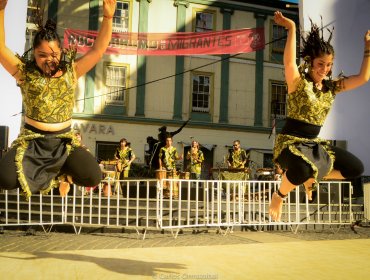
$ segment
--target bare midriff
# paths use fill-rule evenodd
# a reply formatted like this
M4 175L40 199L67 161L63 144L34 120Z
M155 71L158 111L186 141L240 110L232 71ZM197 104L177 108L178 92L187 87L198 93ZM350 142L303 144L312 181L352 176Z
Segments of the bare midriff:
M25 123L26 123L40 130L45 131L50 131L50 132L62 130L71 126L72 122L72 120L64 121L66 122L56 123L47 123L41 122L25 117Z

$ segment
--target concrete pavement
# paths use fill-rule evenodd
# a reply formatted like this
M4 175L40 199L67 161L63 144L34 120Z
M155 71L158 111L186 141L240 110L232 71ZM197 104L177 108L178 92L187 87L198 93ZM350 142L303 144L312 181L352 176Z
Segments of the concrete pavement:
M212 231L196 234L187 231L175 238L170 233L160 234L156 233L148 234L144 240L138 239L136 234L87 234L55 233L46 234L39 232L26 236L25 232L7 231L0 236L0 279L201 279L367 279L370 274L370 228L356 228L357 234L347 227L335 232L331 230L293 232L274 232L236 231L232 234L222 235Z

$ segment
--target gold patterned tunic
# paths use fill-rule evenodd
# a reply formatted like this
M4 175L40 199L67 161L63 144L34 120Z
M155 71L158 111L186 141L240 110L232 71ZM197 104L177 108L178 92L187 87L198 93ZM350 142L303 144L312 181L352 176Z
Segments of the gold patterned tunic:
M70 120L72 117L74 102L74 97L77 81L72 64L66 63L64 64L65 71L61 77L48 77L42 74L34 63L23 62L19 67L23 74L19 85L22 92L25 114L27 117L40 122L51 123L60 123Z
M115 154L114 156L120 161L122 166L122 170L130 170L130 164L127 163L135 156L135 155L133 151L130 147L128 147L124 149L117 149Z
M323 90L320 90L315 87L313 81L302 74L296 91L287 95L287 117L290 119L313 125L320 127L322 126L331 108L338 90L337 83L330 80L323 80ZM275 140L274 155L275 163L278 157L284 149L288 148L290 152L306 161L313 168L313 175L315 179L320 180L332 170L335 157L333 153L330 151L329 142L318 137L310 138L299 137L287 134L279 134ZM311 156L303 152L302 145L319 145L321 150L330 157L328 169L324 171L327 174L321 174L318 178L319 171Z
M171 147L167 147L165 146L160 149L159 155L159 159L163 162L164 166L163 167L168 171L175 171L176 169L176 161L179 157L178 153L176 148L172 146Z
M58 186L56 177L70 152L76 147L80 145L70 128L64 130L59 133L51 133L25 128L22 128L18 137L12 144L11 148L16 150L16 154L15 161L17 169L18 177L24 195L28 198L35 192L39 191L46 194L51 188ZM72 118L74 102L74 94L77 83L75 72L73 68L73 60L70 62L61 62L61 67L63 74L59 77L47 77L38 69L34 61L29 61L19 56L21 63L17 66L22 75L19 84L21 89L25 115L29 118L40 122L51 123L57 123L64 122ZM32 155L36 150L37 160ZM45 151L41 147L49 147Z

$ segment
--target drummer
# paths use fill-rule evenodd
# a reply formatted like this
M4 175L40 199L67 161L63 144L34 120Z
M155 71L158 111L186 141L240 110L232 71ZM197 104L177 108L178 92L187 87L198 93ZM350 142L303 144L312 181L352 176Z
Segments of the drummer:
M166 141L166 145L160 149L159 156L159 168L161 169L165 169L168 173L172 173L175 174L176 172L176 160L182 160L183 158L183 154L179 155L176 148L172 146L173 140L171 136L167 136Z
M250 155L245 150L241 148L240 144L240 140L234 140L233 143L233 149L229 151L227 158L228 169L244 169L248 166L249 162L249 159Z

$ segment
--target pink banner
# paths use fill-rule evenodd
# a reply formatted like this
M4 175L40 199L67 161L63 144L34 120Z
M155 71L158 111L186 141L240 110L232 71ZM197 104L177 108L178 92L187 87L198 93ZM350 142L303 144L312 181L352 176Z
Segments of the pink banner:
M224 54L247 53L263 49L265 45L264 32L264 28L249 29L229 30L209 32L189 32L167 33L113 33L111 42L106 51L107 54L142 55L192 55L215 54ZM64 35L64 46L75 45L78 52L83 53L93 46L95 40L97 35L97 31L86 31L70 29L66 29Z

